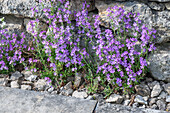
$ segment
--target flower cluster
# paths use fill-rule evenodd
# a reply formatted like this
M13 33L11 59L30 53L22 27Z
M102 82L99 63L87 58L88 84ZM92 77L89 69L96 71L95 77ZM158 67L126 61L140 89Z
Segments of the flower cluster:
M78 23L75 27L71 22L70 18L72 13L69 9L69 5L70 5L69 1L62 0L61 2L60 0L60 6L62 7L58 7L54 8L55 4L56 3L51 1L51 6L48 7L50 8L44 8L43 11L46 16L48 19L47 23L49 24L49 29L46 31L37 30L38 28L39 20L37 19L29 22L30 28L29 26L29 30L33 35L32 40L34 41L34 45L36 45L36 59L40 59L44 66L45 70L46 70L45 75L46 76L50 77L52 80L56 78L66 77L67 76L72 75L72 72L75 73L81 69L85 64L85 59L88 55L85 48L80 47L81 34L85 33L84 32L79 29L83 28L82 25L84 26L88 23L87 22L85 23L84 17L85 17L87 13L84 9L81 13L79 11L75 16L75 17L79 24ZM76 32L75 28L77 26L79 28L78 32L79 36L75 35L77 31ZM86 3L83 5L85 10ZM32 11L36 12L35 9ZM36 27L36 31L34 30ZM51 73L51 75L48 74ZM56 12L54 13L51 12ZM79 16L82 15L81 17Z
M5 24L3 23L0 29L0 60L1 58L0 63L0 70L5 73L12 71L14 71L14 67L18 64L22 63L26 60L25 59L22 55L23 50L28 47L27 46L25 43L25 37L24 33L21 34L20 39L18 39L19 37L14 33L10 35L7 31L4 27Z
M94 23L97 33L94 38L97 38L97 45L92 48L96 50L96 55L97 55L100 62L98 66L97 73L101 73L107 76L104 78L110 83L108 84L116 85L123 88L123 89L127 88L131 88L131 87L136 84L134 83L140 80L142 74L144 74L146 66L147 66L146 57L149 51L151 51L156 50L152 41L155 36L153 35L157 32L154 30L150 30L144 25L141 26L141 20L138 19L140 13L134 14L130 12L126 14L124 10L120 7L114 6L116 7L109 8L107 9L108 13L108 17L110 18L111 22L110 28L105 30L104 32L101 32L98 22ZM98 20L99 16L95 16L97 22ZM139 46L140 50L137 50L136 46ZM140 45L137 45L138 42L140 42Z
M140 81L141 77L145 74L147 63L147 54L155 49L154 45L152 41L155 36L156 31L148 29L141 21L138 17L139 17L139 13L135 13L127 12L120 7L115 6L107 9L108 15L107 15L110 21L110 27L105 29L104 31L101 29L99 15L94 15L94 24L90 23L87 9L89 6L86 2L84 3L81 11L75 12L70 12L70 4L68 0L59 0L57 3L53 0L49 0L50 6L43 8L43 12L46 17L45 18L49 20L45 22L49 25L47 31L40 28L41 21L37 19L30 21L28 29L31 34L32 34L32 38L28 46L24 43L26 39L24 33L22 33L19 39L16 34L10 35L7 34L5 29L0 29L0 39L1 43L0 48L0 58L2 59L0 62L0 70L8 70L10 66L14 66L18 63L24 63L25 69L29 69L34 72L40 72L45 79L49 85L56 82L58 86L62 82L69 76L76 76L76 72L83 71L88 75L86 77L95 83L101 83L106 89L112 85L111 89L115 87L125 90L133 87L136 83ZM34 17L38 11L35 7L31 9L33 12ZM98 85L93 86L91 85L92 89L90 91L97 90ZM25 51L32 55L28 57L24 57L24 53ZM95 54L92 54L89 49L92 44L92 48L95 52ZM72 23L71 18L75 18L76 24ZM90 64L92 56L93 56L94 62ZM94 81L98 80L99 82Z

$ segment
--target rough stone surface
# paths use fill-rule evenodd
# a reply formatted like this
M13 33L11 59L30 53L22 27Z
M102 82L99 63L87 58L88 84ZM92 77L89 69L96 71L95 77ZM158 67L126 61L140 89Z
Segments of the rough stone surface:
M152 81L154 82L149 82L148 85L151 90L152 90L155 85L160 83L157 81Z
M10 79L13 80L17 80L23 77L23 75L19 72L17 71L11 75Z
M170 96L167 96L166 98L166 102L170 102Z
M31 90L31 86L29 85L21 85L21 89L26 90Z
M165 3L165 7L169 10L170 10L170 1L169 3Z
M137 85L136 84L135 89L137 93L138 94L142 96L146 96L150 95L150 90L148 86L144 84L139 84L141 85Z
M153 89L151 93L151 97L155 97L159 95L161 93L162 89L162 88L159 83L157 84L153 87Z
M33 82L27 81L22 81L22 83L21 81L22 85L29 85L33 86L35 84Z
M35 84L35 89L36 87L39 91L43 91L47 85L45 80L43 79L39 79Z
M155 10L164 10L165 8L165 7L162 3L150 2L148 4L150 7L151 8Z
M170 83L163 85L165 91L170 95Z
M5 78L9 76L6 74L0 74L0 78Z
M99 14L101 23L101 25L107 27L108 29L110 21L108 15L107 17L108 13L106 10L108 7L114 7L116 5L120 7L124 7L125 13L127 12L131 12L135 13L140 12L140 14L139 18L146 24L148 28L153 28L157 30L157 35L155 41L157 43L161 43L165 42L170 41L170 29L169 25L170 21L169 22L170 12L168 11L159 11L155 13L152 10L149 6L144 3L136 1L118 2L111 0L104 1L102 0L96 0L95 5L98 10L99 10Z
M79 74L75 75L74 87L77 88L80 86L81 80L82 79L80 75L82 74L78 73Z
M38 75L31 75L27 78L25 79L32 82L36 80L37 76Z
M139 103L136 102L132 104L133 109L134 108L139 107Z
M136 96L134 101L141 104L147 104L147 101L144 100L142 96L138 95Z
M170 0L148 0L150 1L163 2L170 2Z
M155 104L154 103L151 107L151 109L158 109L158 106Z
M159 109L161 110L165 110L166 105L164 101L165 100L158 100L156 103Z
M54 91L54 87L50 87L47 91L50 93Z
M71 81L67 83L64 87L65 90L71 89L72 87L72 82Z
M125 100L123 104L123 105L128 106L130 102L130 100Z
M85 92L78 92L77 90L73 92L72 96L78 98L83 98L83 99L88 97L87 93Z
M150 106L156 103L157 99L158 98L151 98L149 102L149 104Z
M167 103L166 110L169 111L170 111L170 102L168 105Z
M70 95L73 93L73 89L66 89L68 90L63 89L60 94L61 95L69 96Z
M19 86L18 81L12 81L11 84L11 88L19 88Z
M155 46L158 48L154 51L154 53L149 55L148 62L149 66L148 67L150 70L151 74L154 78L158 80L162 80L168 82L170 82L170 50L169 52L170 48L170 43L165 43L163 44Z
M157 43L162 43L170 41L170 23L169 19L170 15L170 11L165 10L163 11L159 11L155 14L153 14L152 22L153 24L152 23L153 28L157 30L157 34L156 37L157 37L155 41Z
M115 104L108 104L110 103L105 104L99 103L96 108L96 113L169 113L165 111L164 111L149 109L139 108L133 107L135 108L127 106L126 106Z
M37 32L37 28L39 31L47 31L48 26L47 25L46 23L43 22L38 22L36 27L35 26L33 27L30 24L31 21L35 21L30 19L24 19L24 24L26 28L26 30L28 33L32 34L32 31L31 30L36 31ZM30 29L32 29L30 30Z
M120 104L120 102L121 104L124 98L121 96L116 94L112 94L107 100L106 98L106 102L111 102Z
M32 18L32 15L31 8L36 6L38 11L38 13L34 16L36 16L41 20L46 21L46 17L42 12L42 8L41 3L37 2L39 1L31 0L0 0L0 10L1 8L0 13L3 14L14 15L18 17L27 17ZM71 7L71 11L77 11L81 10L82 3L84 3L84 0L71 0ZM87 2L88 4L89 2L90 8L89 6L88 11L94 10L95 8L93 4L95 3L91 0L86 0ZM49 3L45 1L45 3L43 0L44 7L48 8L50 5L50 3Z
M1 101L0 105L1 107L0 112L3 113L26 113L67 113L92 113L95 107L96 103L96 101L94 100L76 99L76 98L61 96L57 95L51 95L44 93L37 92L31 91L14 89L2 87L0 87L0 101Z
M26 78L31 77L29 76L33 75L31 71L25 71L25 70L21 72L24 76Z
M17 18L11 15L4 15L0 14L0 18L4 17L5 19L4 18L5 25L4 26L8 31L9 34L12 34L14 32L19 35L20 34L24 31L23 20L22 18Z
M159 96L158 99L165 99L167 95L168 97L168 94L163 91L162 91Z
M7 82L5 78L0 78L0 86L5 86Z
M126 12L130 11L135 12L140 12L141 16L140 16L146 23L147 24L151 25L153 23L148 22L151 21L152 12L150 8L146 5L144 3L136 2L138 1L124 2L116 2L112 0L103 1L101 0L97 0L95 4L95 5L99 11L99 16L100 16L102 21L107 22L107 23L110 22L110 21L107 15L108 14L106 10L109 7L114 7L116 5L120 7L124 7L124 8ZM104 25L103 23L102 25ZM107 25L106 27L108 27Z

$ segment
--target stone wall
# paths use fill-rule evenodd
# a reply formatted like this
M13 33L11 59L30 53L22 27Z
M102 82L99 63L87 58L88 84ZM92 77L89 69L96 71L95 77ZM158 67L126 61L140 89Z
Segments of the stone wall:
M91 16L93 14L97 11L100 16L101 20L101 26L108 27L108 23L109 21L107 18L106 13L107 15L106 9L115 5L123 7L127 11L135 12L139 12L140 13L140 17L145 24L150 28L153 28L157 30L157 36L156 41L157 45L157 49L154 53L149 55L149 68L153 77L159 80L163 80L169 82L170 82L170 0L87 0L88 3L90 3L90 8L89 6L88 10ZM37 15L35 16L41 20L41 24L40 25L45 29L49 26L45 25L46 19L42 12L42 7L38 0L0 0L0 18L5 16L6 27L10 32L14 32L19 33L28 31L27 30L27 25L29 21L33 19L31 11L31 8L35 6L37 7L39 11ZM71 10L81 10L81 5L84 0L71 0ZM45 7L49 7L49 3L44 0L43 1Z

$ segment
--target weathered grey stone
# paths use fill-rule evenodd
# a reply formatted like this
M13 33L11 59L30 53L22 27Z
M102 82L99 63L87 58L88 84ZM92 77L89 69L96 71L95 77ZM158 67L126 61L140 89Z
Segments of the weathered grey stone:
M128 94L126 94L125 97L126 99L130 99L130 95Z
M135 89L138 95L145 96L149 96L150 94L150 90L148 86L144 84L139 84L141 85L137 85L136 84Z
M148 4L150 7L151 8L155 10L164 10L165 8L165 7L162 3L150 2Z
M66 89L68 90L63 89L60 94L61 95L69 96L70 95L73 93L73 89Z
M159 109L161 110L165 110L166 105L164 101L162 100L158 100L156 103Z
M153 18L152 19L153 23L152 25L155 30L157 30L156 38L157 37L155 40L156 43L164 43L170 41L170 23L169 19L170 15L170 12L166 10L162 11L159 11L155 14L153 14Z
M125 106L117 104L105 104L99 103L96 108L96 113L167 113L169 112L157 110L151 109L133 107Z
M35 91L20 90L2 87L0 87L0 101L1 101L0 105L1 107L0 112L3 113L7 113L11 112L16 113L54 113L92 113L95 107L97 101L93 100L77 99L72 97L68 97L56 95L50 95L46 93L34 92Z
M0 74L0 78L5 78L9 76L6 74Z
M149 98L150 97L145 96L144 98L143 96L143 100L147 102Z
M71 89L72 87L72 82L71 81L67 83L64 87L65 90Z
M165 3L165 7L169 10L170 10L170 3Z
M11 0L5 1L7 0L1 0L0 3L1 4L0 7L0 13L3 14L15 15L19 17L27 17L32 18L33 15L32 14L31 8L35 7L36 5L36 8L38 11L39 12L34 15L36 16L41 20L46 21L46 17L47 18L43 13L41 3L37 2L39 1L31 0ZM84 3L84 0L72 0L70 1L71 7L68 8L73 12L74 11L78 11L82 10L82 3ZM94 10L95 8L93 4L95 3L91 0L86 0L87 2L90 6L88 9L88 11ZM46 1L42 1L43 4L45 8L49 8L50 4L50 3ZM73 19L74 12L73 15L70 17ZM58 1L57 4L59 4Z
M150 107L153 109L157 109L159 107L155 104L154 104Z
M106 102L111 102L121 104L124 98L122 98L124 97L116 94L112 94L107 100L106 98Z
M27 81L22 81L21 84L24 85L29 85L33 86L35 84L33 82Z
M163 91L162 91L159 96L159 97L156 98L160 99L165 99L168 94Z
M73 92L72 96L78 98L82 98L83 99L88 97L87 93L83 91L84 92L78 92L77 90Z
M7 82L8 81L4 78L0 78L0 86L6 86Z
M149 104L150 106L154 104L156 104L157 98L151 98L149 102Z
M130 100L125 100L123 103L123 105L128 106L130 102Z
M148 0L150 1L163 2L170 2L170 0Z
M90 95L85 99L90 100L95 100L93 96L91 95Z
M97 102L103 102L103 101L104 98L102 94L93 94L94 99L97 100L99 101Z
M166 96L166 102L170 102L170 96Z
M10 78L12 80L18 80L22 78L24 76L19 72L17 70L14 74L13 72Z
M34 82L36 80L37 76L38 75L32 75L27 78L25 79L32 82Z
M37 76L38 75L32 75L34 74L30 71L25 71L25 70L21 72L24 76L26 80L31 81L32 82L36 80Z
M75 75L74 88L78 88L80 85L82 78L80 73L76 74L78 75Z
M170 103L168 103L166 107L166 111L170 111Z
M60 92L56 90L56 91L51 92L52 95L56 95Z
M33 75L31 71L27 71L25 70L20 73L23 74L25 78L27 78L32 75Z
M129 12L130 12L130 11L135 13L140 12L140 20L141 18L144 22L145 23L150 26L152 26L152 20L151 22L152 17L152 13L151 9L148 6L143 3L135 1L121 2L116 2L112 0L103 1L101 0L97 0L95 4L95 5L99 11L99 15L102 21L101 20L101 25L106 26L104 27L109 27L109 24L105 25L107 24L103 24L105 23L109 23L110 21L107 15L108 15L108 12L105 10L109 7L114 7L116 5L119 7L125 7L123 8L126 12L124 13Z
M11 88L19 88L20 87L18 83L18 81L11 81L10 86L11 84Z
M0 14L0 18L4 17L5 26L4 24L5 29L7 29L9 34L11 34L15 32L18 36L19 35L23 32L24 32L23 19L21 18L16 18L15 16L9 15L4 15Z
M31 90L31 86L29 85L21 85L21 89L26 90Z
M146 105L141 105L143 106L139 106L139 108L146 108Z
M170 83L163 85L165 91L170 95Z
M153 87L151 94L151 97L155 97L159 95L161 93L162 89L162 88L159 83L157 84Z
M39 91L43 91L47 85L46 81L43 79L39 79L35 84L35 89L36 87Z
M142 96L138 95L136 96L134 101L141 104L146 104L147 106L147 101L144 100Z
M145 81L148 83L153 82L153 78L147 77L146 77Z
M54 91L54 87L50 87L47 91L50 93Z
M148 5L145 4L140 2L134 1L121 2L117 2L112 0L103 1L101 0L97 0L95 4L96 8L99 10L99 14L101 23L101 25L107 28L111 26L110 25L111 20L109 19L108 12L105 10L109 7L114 7L116 4L119 7L124 7L125 13L127 12L140 13L139 19L141 19L144 24L150 29L153 28L157 30L157 32L156 39L154 39L155 43L161 43L165 42L170 41L170 26L169 28L170 23L169 19L170 15L170 12L168 11L160 11L156 13L153 13L153 12Z
M158 48L152 53L154 54L150 54L148 60L148 65L149 63L148 67L150 70L151 75L155 78L155 79L164 81L169 82L170 82L170 50L169 52L170 48L170 43L164 43L160 45L155 46Z
M136 102L132 104L132 107L135 108L139 106L139 103Z
M154 82L149 82L148 85L151 90L152 90L155 85L159 83L158 81L152 81Z
M37 24L36 26L34 22L34 26L31 25L30 22L35 20L28 19L24 19L24 24L26 28L26 31L31 34L33 35L32 31L36 32L40 31L47 31L48 27L49 26L45 23L40 21L38 22L35 23ZM38 30L39 31L37 31L37 30Z

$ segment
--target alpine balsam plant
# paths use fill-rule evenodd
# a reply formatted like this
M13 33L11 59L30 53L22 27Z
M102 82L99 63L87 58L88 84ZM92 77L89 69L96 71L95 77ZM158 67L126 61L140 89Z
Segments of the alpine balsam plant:
M0 47L1 51L1 70L14 70L14 66L17 64L23 64L26 70L30 70L36 73L40 73L45 80L52 86L56 86L60 87L66 80L68 76L76 76L78 72L86 74L85 79L91 83L86 85L90 93L93 93L97 91L99 86L104 87L104 93L108 96L116 90L122 90L123 92L132 91L133 87L138 84L145 74L147 69L147 54L155 49L153 39L155 36L156 31L148 29L141 21L139 18L139 13L126 12L123 8L115 6L107 9L108 15L110 22L110 28L105 28L104 32L100 25L100 19L99 15L94 15L94 24L90 23L87 9L89 6L86 2L84 3L81 11L70 11L70 4L68 0L58 0L57 2L53 0L47 0L50 4L47 9L41 1L43 8L43 12L47 19L46 24L48 24L48 30L44 31L39 28L41 21L37 19L35 15L38 11L36 7L32 8L33 14L35 20L30 21L28 29L32 35L30 43L26 45L25 42L29 41L25 37L24 32L19 39L15 34L11 35L6 34L6 29L0 29L1 37L1 43ZM91 53L89 45L93 45L94 54ZM74 16L76 24L70 19ZM25 55L29 53L29 57Z
M104 87L108 86L106 87L110 89L114 88L117 89L122 89L122 91L126 92L130 89L132 89L135 85L139 83L146 73L147 69L147 58L148 52L150 52L156 49L153 42L153 38L155 38L155 35L153 35L157 32L154 30L149 30L145 25L141 23L141 20L137 17L139 17L139 13L133 13L129 12L125 13L125 10L124 10L120 7L115 6L107 9L109 20L110 18L110 28L105 30L106 31L102 32L99 26L100 22L99 21L99 16L96 16L96 22L94 26L95 26L97 33L95 37L97 40L97 45L92 48L96 50L96 54L100 63L98 64L98 68L96 72L101 81L105 82L106 80L108 84ZM137 44L140 43L139 45Z
M16 71L15 70L15 68L17 65L24 64L25 59L23 55L23 50L27 48L27 46L25 42L25 36L23 32L21 35L22 36L19 36L16 34L15 33L9 34L7 29L5 29L6 25L5 27L6 22L5 24L4 20L6 18L1 18L0 21L1 26L0 27L0 67L1 73L6 74L10 72Z

